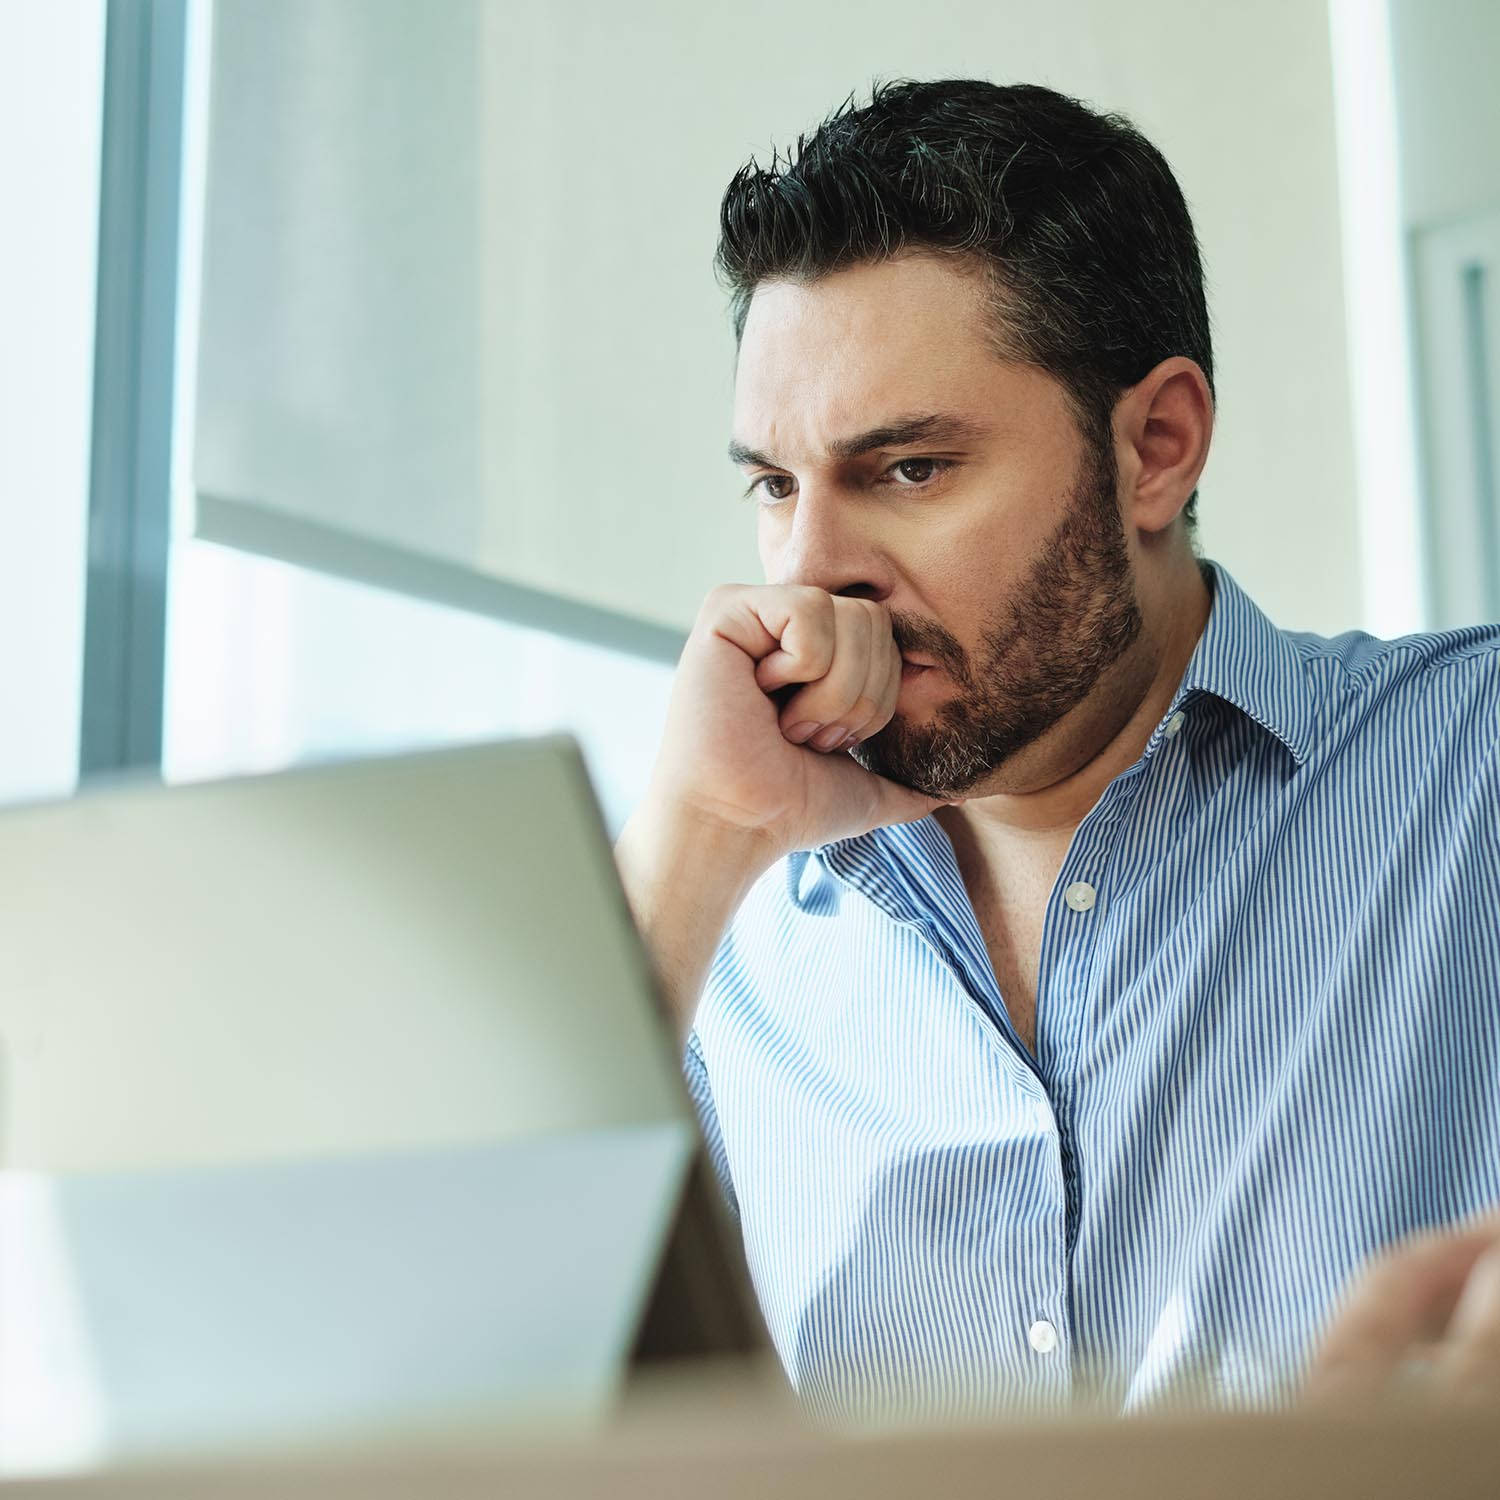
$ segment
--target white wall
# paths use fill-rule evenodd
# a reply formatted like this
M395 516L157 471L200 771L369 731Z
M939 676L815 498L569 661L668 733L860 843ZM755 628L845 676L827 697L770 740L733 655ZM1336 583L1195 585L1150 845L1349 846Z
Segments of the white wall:
M206 491L361 529L529 584L683 626L713 581L758 578L752 517L724 455L731 411L732 336L711 268L722 188L746 155L789 142L876 75L1040 81L1130 114L1174 164L1201 229L1216 331L1221 420L1200 501L1204 544L1285 624L1335 630L1360 621L1361 607L1327 11L1319 0L1262 0L1253 6L1117 0L950 0L914 8L905 0L760 0L730 8L656 0L428 6L409 0L219 0L197 481ZM400 146L402 120L438 153L435 173Z
M731 9L665 0L575 0L563 6L494 6L485 12L486 201L485 492L520 502L488 505L485 565L686 624L708 584L723 578L759 579L752 525L722 453L729 435L732 341L722 300L710 276L720 194L746 155L789 143L873 76L972 76L1044 83L1130 115L1169 158L1193 210L1205 253L1216 339L1221 422L1199 500L1203 541L1282 623L1342 630L1360 616L1353 462L1343 317L1332 87L1325 7L1310 0L1269 0L1252 6L1106 0L957 0L915 7L903 0L811 5L773 0ZM504 486L519 454L545 479L537 502ZM577 516L565 530L555 523L554 494Z
M81 673L103 54L104 0L10 0L0 8L0 188L4 226L0 236L0 682L4 695L4 727L0 734L0 802L68 793L76 781Z

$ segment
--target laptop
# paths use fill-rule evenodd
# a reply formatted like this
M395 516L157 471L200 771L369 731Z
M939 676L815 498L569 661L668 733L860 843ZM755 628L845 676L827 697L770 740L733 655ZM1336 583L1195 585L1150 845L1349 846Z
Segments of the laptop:
M0 811L0 1474L34 1473L132 1458L553 1426L584 1430L607 1414L633 1364L675 1357L763 1355L768 1345L681 1078L676 1038L632 922L578 747L564 736L427 752L191 786L122 785L46 805Z

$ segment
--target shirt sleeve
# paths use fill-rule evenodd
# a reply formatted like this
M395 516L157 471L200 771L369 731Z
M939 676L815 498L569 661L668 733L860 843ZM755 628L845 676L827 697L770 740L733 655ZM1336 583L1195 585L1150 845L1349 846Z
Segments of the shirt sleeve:
M712 1094L707 1067L696 1031L690 1031L684 1048L683 1066L687 1089L696 1109L706 1150L728 1206L738 1223L739 1209Z

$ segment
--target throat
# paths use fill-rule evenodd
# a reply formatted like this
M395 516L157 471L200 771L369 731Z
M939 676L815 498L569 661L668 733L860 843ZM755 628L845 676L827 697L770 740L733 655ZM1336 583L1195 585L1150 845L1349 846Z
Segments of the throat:
M1000 849L980 846L962 818L952 819L952 808L941 825L949 832L957 863L989 960L997 989L1015 1032L1029 1053L1035 1054L1039 965L1049 901L1071 839L1071 829L1017 840Z
M1007 917L992 911L984 911L976 906L975 911L998 992L1013 1027L1028 1052L1035 1054L1036 1000L1043 924L1039 915L1034 922L1029 920L1030 912Z

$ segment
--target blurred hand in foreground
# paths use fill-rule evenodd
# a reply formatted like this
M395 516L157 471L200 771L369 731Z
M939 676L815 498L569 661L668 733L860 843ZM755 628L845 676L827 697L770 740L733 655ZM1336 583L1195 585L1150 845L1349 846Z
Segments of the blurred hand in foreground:
M1370 1262L1352 1284L1344 1304L1327 1331L1306 1376L1303 1393L1308 1404L1321 1405L1399 1396L1461 1404L1500 1404L1500 1211L1467 1223L1421 1234L1400 1242Z

